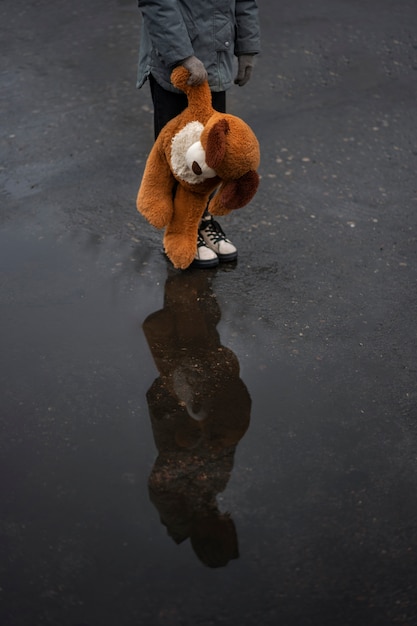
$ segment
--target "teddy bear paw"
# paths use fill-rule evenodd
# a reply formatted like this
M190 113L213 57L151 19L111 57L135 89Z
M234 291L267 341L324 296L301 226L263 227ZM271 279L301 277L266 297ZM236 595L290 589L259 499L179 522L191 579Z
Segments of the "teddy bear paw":
M166 254L173 264L176 269L185 269L189 267L193 261L196 253L196 239L178 234L167 234L164 239L164 248Z

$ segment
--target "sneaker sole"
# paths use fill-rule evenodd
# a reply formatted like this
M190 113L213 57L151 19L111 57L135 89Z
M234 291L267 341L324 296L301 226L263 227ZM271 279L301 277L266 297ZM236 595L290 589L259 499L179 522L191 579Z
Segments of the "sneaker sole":
M218 259L222 262L229 262L237 260L238 253L236 253L238 251L227 254L218 254L217 252Z
M219 259L217 256L216 258L205 260L194 259L190 266L190 267L203 269L208 268L216 267L219 263Z

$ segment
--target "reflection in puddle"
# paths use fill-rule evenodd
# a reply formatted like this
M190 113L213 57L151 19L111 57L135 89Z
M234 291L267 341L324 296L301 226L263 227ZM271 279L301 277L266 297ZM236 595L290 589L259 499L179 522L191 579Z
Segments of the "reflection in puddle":
M247 388L239 376L239 361L231 350L221 345L216 327L222 314L211 287L212 273L206 270L179 273L170 270L166 281L163 308L148 316L143 324L143 329L155 362L159 375L147 392L147 398L155 443L159 453L149 478L149 495L171 537L178 544L189 538L195 553L202 562L211 567L225 566L231 559L238 558L238 542L234 523L229 514L219 511L216 496L225 490L231 474L236 446L249 427L251 400Z

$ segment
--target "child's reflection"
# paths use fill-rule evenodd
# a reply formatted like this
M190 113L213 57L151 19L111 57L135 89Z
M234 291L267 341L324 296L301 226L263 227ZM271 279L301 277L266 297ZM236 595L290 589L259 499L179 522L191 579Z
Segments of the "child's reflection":
M216 327L220 319L220 309L211 288L212 272L197 270L184 273L171 272L166 280L164 308L148 316L142 326L160 375L148 390L147 397L155 442L159 453L149 478L149 495L170 535L178 544L190 537L193 549L202 562L211 567L225 566L231 559L238 558L238 543L234 524L228 513L219 512L216 496L225 490L232 470L236 445L249 427L251 400L247 389L239 376L239 363L233 352L221 345Z

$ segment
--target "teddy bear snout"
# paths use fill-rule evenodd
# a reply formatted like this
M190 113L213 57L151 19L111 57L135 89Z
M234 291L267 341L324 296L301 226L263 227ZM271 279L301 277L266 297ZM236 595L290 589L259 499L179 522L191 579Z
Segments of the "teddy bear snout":
M210 168L207 164L205 158L206 156L205 151L200 141L197 141L191 145L188 149L186 153L186 161L189 167L195 175L200 176L205 179L209 178L213 178L217 175L214 169Z

